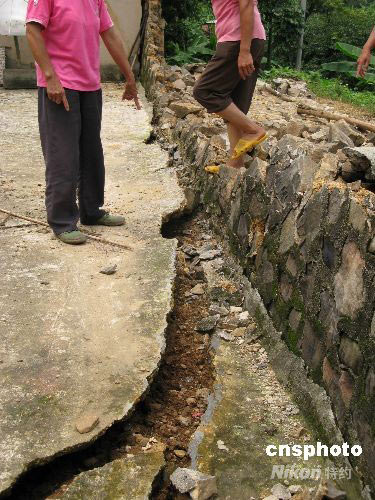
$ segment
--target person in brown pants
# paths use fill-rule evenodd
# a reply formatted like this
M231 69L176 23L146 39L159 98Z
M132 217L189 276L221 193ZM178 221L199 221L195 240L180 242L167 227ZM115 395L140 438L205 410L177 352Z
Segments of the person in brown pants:
M216 52L194 87L194 97L210 113L215 113L222 117L227 123L228 134L230 143L230 158L228 165L235 168L241 168L244 164L243 155L266 139L265 130L246 116L250 108L265 47L266 36L256 0L212 0L212 5L217 22L216 27L216 32L218 40Z

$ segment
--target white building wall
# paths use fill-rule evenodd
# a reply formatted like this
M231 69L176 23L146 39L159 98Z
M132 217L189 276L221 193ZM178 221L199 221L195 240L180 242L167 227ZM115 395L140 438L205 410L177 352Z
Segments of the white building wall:
M109 10L115 24L118 28L124 41L127 50L130 50L139 30L141 21L142 11L141 0L106 0ZM17 66L17 58L14 39L14 36L8 36L0 35L0 47L6 47L7 63L7 67L13 68ZM20 50L22 67L33 66L33 58L27 43L26 36L20 36L18 39ZM101 54L103 66L113 65L113 61L102 43L101 50Z

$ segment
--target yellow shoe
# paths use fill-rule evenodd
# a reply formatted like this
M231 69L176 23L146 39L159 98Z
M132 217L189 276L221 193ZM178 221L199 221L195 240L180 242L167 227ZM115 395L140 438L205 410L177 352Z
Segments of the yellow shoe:
M213 166L207 166L205 167L205 171L212 174L219 174L220 170L220 167L215 165L211 165Z
M260 138L250 141L242 139L239 140L235 148L234 149L231 159L235 160L242 156L244 154L250 151L254 148L259 145L267 139L267 133L263 134Z

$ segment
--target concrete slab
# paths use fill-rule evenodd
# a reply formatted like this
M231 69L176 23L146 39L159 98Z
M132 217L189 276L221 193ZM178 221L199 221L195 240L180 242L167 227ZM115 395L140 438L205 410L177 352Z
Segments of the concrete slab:
M49 231L42 227L22 225L17 219L0 217L0 333L2 341L0 347L0 494L10 489L20 474L32 467L93 440L115 422L125 417L145 392L157 368L164 349L164 334L173 300L172 291L175 274L176 241L163 239L160 232L162 220L180 209L184 202L174 171L166 168L167 156L156 144L145 145L150 129L150 115L144 110L138 112L129 104L121 103L121 86L111 85L104 86L103 142L107 166L106 209L127 215L127 226L117 228L87 228L94 234L131 245L131 251L91 242L81 247L69 247L52 238ZM44 220L44 170L38 135L36 93L32 91L0 91L0 148L2 152L0 178L3 208ZM89 432L81 435L76 428L77 422L86 416L95 427ZM99 273L102 267L117 263L118 272L110 276Z
M298 469L306 467L324 470L327 463L319 457L311 457L307 465L301 457L268 456L265 449L269 445L314 444L314 439L309 425L303 418L290 396L277 379L272 369L266 352L259 342L253 341L249 344L249 337L234 338L228 342L213 335L213 345L215 352L214 362L217 374L215 393L211 396L208 409L190 445L189 452L192 458L192 467L203 473L216 476L219 497L228 500L263 498L270 494L271 486L284 481L283 477L272 476L274 466L290 468L294 466ZM219 288L228 289L228 280L214 261L202 263L208 282L208 291ZM301 481L297 478L293 481L312 487L318 483L314 480ZM235 269L233 263L225 262L227 268Z
M83 473L76 477L72 483L68 486L64 492L54 494L53 498L58 498L64 500L80 500L84 499L97 500L148 500L152 491L153 481L165 464L164 461L163 450L145 453L122 460L116 460L102 467Z

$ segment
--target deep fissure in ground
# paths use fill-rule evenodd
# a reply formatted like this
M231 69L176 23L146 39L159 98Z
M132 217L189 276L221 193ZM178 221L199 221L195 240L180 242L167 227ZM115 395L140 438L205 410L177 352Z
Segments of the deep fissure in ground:
M196 285L205 281L203 268L198 265L191 266L186 260L183 252L178 248L176 262L176 277L174 291L174 310L169 314L166 336L166 348L157 374L144 399L136 405L131 415L122 421L115 424L92 444L83 449L52 459L49 463L32 468L20 478L8 496L13 500L40 500L48 497L58 498L73 479L82 472L100 467L116 459L123 458L128 454L144 453L142 447L147 446L151 437L165 445L166 467L154 481L152 499L163 500L170 498L184 498L176 493L170 485L169 476L177 466L189 466L190 461L187 451L189 442L207 407L207 396L211 392L214 381L214 374L209 336L198 333L195 329L197 322L208 314L208 299L203 295L189 295L190 290ZM179 219L175 219L164 225L162 232L164 237L177 239L179 248L183 245L199 246L202 231L203 215L198 213L193 216L186 216Z

